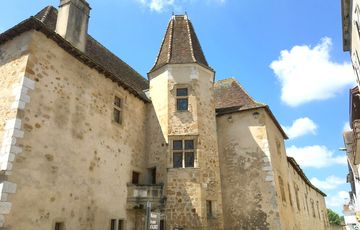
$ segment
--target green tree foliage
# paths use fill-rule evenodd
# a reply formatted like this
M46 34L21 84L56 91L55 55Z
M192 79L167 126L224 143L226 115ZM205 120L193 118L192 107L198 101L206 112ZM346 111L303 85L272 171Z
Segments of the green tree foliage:
M327 213L329 222L331 224L337 225L341 225L342 223L343 218L341 217L336 213L330 209L327 209Z

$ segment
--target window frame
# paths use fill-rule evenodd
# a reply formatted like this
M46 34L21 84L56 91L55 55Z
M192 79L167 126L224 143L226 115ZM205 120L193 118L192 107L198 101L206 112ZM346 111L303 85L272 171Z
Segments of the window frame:
M197 168L197 162L198 158L197 153L197 138L193 136L183 137L176 136L176 137L170 139L170 156L171 168L178 169L193 168ZM181 154L181 167L175 165L175 154ZM192 164L189 166L187 166L187 154L190 154L188 153L192 153ZM182 144L181 149L178 149L174 148L174 142L175 142L180 140ZM190 141L194 142L192 148L186 148L186 141Z
M175 101L176 111L179 112L188 112L189 110L189 94L190 88L188 86L180 85L175 87ZM179 100L186 100L186 109L179 109ZM186 89L186 95L178 95L178 90L183 90L181 89Z
M113 114L112 121L118 125L123 125L124 115L124 98L117 94L115 94L113 98ZM118 114L119 112L118 119L116 119L115 113L118 112ZM120 102L120 104L115 103L119 100Z
M112 230L124 230L125 228L125 220L123 219L115 218L111 218L110 220L110 224L109 229Z
M208 219L210 219L215 218L214 211L214 201L212 200L206 200L206 214Z

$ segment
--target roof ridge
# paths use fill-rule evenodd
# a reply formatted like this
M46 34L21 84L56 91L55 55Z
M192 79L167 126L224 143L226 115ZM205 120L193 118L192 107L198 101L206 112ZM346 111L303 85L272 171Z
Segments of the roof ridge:
M190 21L187 16L184 16L185 19L188 32L189 42L191 53L192 58L194 62L197 62L196 58L195 58L193 46L192 42L192 38L190 29L189 22Z
M172 54L171 56L173 45L172 47L173 40L174 26L175 17L174 15L171 19L170 24L170 28L169 28L171 32L170 31L169 38L170 42L169 42L167 62L170 62L171 58ZM164 38L166 37L165 35Z

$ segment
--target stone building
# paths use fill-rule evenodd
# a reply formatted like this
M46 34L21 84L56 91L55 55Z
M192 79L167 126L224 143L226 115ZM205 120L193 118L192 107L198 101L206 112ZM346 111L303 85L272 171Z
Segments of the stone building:
M359 109L360 107L359 89L360 81L360 61L359 57L360 47L360 36L359 32L360 14L360 1L356 0L341 0L342 10L342 20L343 42L343 49L345 52L349 52L351 59L354 72L354 79L356 79L357 86L349 90L349 112L349 123L352 130L344 132L343 138L344 138L345 147L348 159L349 173L347 176L347 181L351 186L351 190L349 194L350 199L348 203L344 205L344 213L345 221L349 228L353 226L357 226L360 227L360 203L359 199L360 193L360 180L359 176L360 170L360 113Z
M250 97L235 79L227 79L215 82L214 71L207 62L192 24L185 14L171 17L154 66L146 79L87 34L90 7L85 0L61 0L59 10L49 5L34 16L0 34L0 134L1 138L0 167L1 172L0 195L0 221L2 229L21 230L57 229L84 229L144 229L144 217L146 202L151 201L153 210L161 213L160 229L328 229L324 198L325 194L313 186L293 158L286 157L284 141L287 137L267 105L257 102Z

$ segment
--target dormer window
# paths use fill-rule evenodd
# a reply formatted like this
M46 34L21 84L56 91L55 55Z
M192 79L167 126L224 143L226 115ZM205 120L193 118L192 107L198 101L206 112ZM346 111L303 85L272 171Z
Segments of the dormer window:
M177 111L188 111L188 88L177 88L176 91L176 103Z

